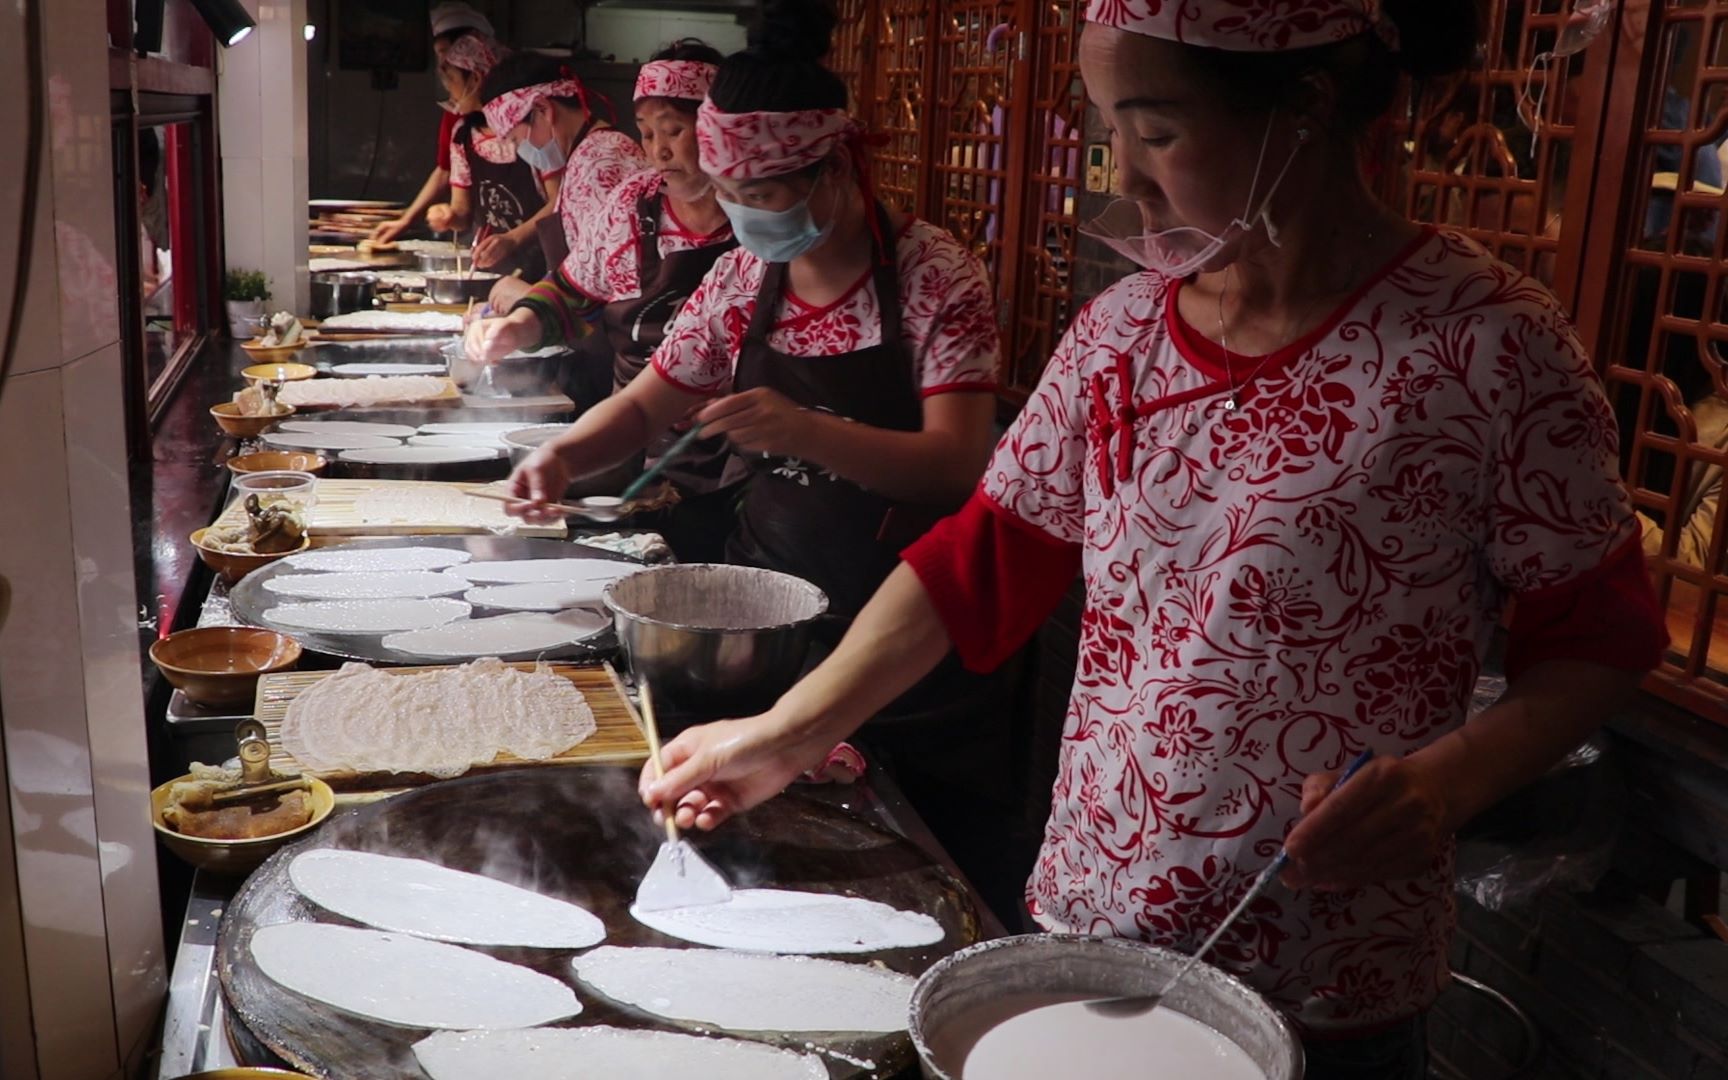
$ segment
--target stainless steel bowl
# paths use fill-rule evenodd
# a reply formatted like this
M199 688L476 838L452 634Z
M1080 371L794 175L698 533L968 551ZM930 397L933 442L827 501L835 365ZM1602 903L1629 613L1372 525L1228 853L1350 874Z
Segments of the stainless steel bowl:
M310 278L311 310L314 318L323 319L352 312L372 310L379 276L369 271L344 271L312 274Z
M501 275L486 271L474 271L470 273L465 270L461 275L454 271L427 274L425 278L427 294L437 303L450 304L465 303L470 300L478 302L485 301Z
M526 426L500 435L500 440L507 449L512 467L519 465L532 453L547 441L568 430L570 425L566 423L551 423Z
M1038 934L997 939L966 948L938 962L919 979L911 996L909 1030L926 1079L954 1080L979 1034L979 1010L1001 1009L1005 998L1020 996L1047 1001L1155 993L1187 958L1179 953L1124 939ZM1272 1080L1302 1080L1305 1062L1299 1041L1285 1019L1248 985L1212 966L1199 963L1159 1007L1173 1008L1232 1040Z
M655 701L668 714L689 719L752 714L770 706L801 674L815 622L827 612L828 598L818 587L797 577L760 568L714 564L655 566L612 582L603 593L631 671L652 685Z
M454 245L430 251L416 251L414 256L418 269L424 272L453 272L471 266L471 254L464 249L459 251Z

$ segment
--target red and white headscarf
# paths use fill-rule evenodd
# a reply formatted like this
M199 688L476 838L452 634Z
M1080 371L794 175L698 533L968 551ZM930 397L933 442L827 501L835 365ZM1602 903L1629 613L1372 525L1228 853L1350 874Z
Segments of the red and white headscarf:
M648 98L659 97L695 101L705 100L718 70L716 65L698 61L660 60L643 64L634 87L633 100L638 102Z
M504 135L527 118L534 105L545 98L574 98L586 104L587 100L586 91L579 79L572 73L565 71L561 79L508 91L484 103L482 110L488 126L493 132Z
M785 112L727 113L704 100L698 111L696 130L701 170L712 176L735 180L752 180L789 174L822 161L839 146L857 138L861 128L844 109L821 109Z
M455 68L484 77L501 60L510 54L509 48L490 36L478 33L466 35L450 45L444 57L444 62Z
M1227 50L1263 52L1292 50L1329 44L1375 30L1390 47L1397 49L1397 29L1383 12L1380 0L1088 0L1086 21L1135 33L1188 44Z

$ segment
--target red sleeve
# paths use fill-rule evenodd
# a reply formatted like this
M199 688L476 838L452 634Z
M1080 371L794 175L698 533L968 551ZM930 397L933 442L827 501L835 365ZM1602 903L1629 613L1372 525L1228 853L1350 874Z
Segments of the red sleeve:
M978 490L958 513L940 522L901 554L923 583L965 668L979 673L995 669L1025 643L1051 613L1072 584L1081 567L1081 546L1055 538L1018 518Z
M459 118L454 112L445 111L440 123L436 161L436 167L447 172L450 168L451 158L451 143Z
M1664 615L1651 584L1644 559L1640 536L1635 533L1594 569L1562 584L1517 595L1507 645L1506 672L1511 679L1542 661L1566 659L1588 661L1624 671L1645 672L1657 667L1669 642Z

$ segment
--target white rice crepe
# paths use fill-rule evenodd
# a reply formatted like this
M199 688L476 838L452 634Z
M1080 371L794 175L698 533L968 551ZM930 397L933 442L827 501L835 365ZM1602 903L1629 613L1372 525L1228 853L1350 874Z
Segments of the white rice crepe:
M291 431L266 433L262 439L267 445L294 450L342 450L377 449L401 446L400 440L375 434L363 434L347 432L300 432Z
M586 609L554 613L516 613L486 618L462 620L430 628L385 636L381 641L386 648L411 655L441 658L512 655L537 652L582 640L602 632L613 625L608 615Z
M473 555L462 549L418 546L404 546L389 548L333 548L306 552L286 557L280 562L297 570L337 573L341 572L372 573L392 571L437 570L468 562Z
M829 1071L816 1056L743 1041L601 1026L467 1033L438 1032L414 1044L414 1056L431 1080L498 1080L501 1076L539 1080L664 1080L669 1077L686 1077L692 1080L826 1080Z
M278 424L278 431L327 434L354 435L377 435L395 440L414 435L416 428L406 425L375 422L332 420L328 421L312 420L289 420Z
M699 949L601 947L573 959L572 965L579 980L606 997L659 1017L740 1032L898 1032L906 1029L909 1001L915 979L869 965L795 956Z
M416 673L391 673L352 663L314 684L289 703L280 729L283 748L311 772L418 772L446 779L507 754L524 761L548 759L581 743L597 730L593 714L581 692L569 680L548 670L518 671L491 657L460 666Z
M504 447L497 434L481 432L468 433L438 434L417 434L409 436L407 441L410 446L451 447L480 447L500 450Z
M602 604L602 594L609 580L536 582L478 587L464 592L464 599L475 607L515 611L559 611L582 606L597 607Z
M467 435L480 434L499 435L534 425L520 422L440 422L420 425L419 432L425 435Z
M302 852L290 862L289 877L298 892L312 902L338 915L379 929L463 944L584 950L605 940L604 923L584 908L490 878L421 860L357 851L326 848Z
M548 559L544 560L508 560L471 563L452 571L472 582L508 584L538 582L611 581L642 568L633 564L614 560L586 559Z
M668 936L718 948L771 953L861 953L936 944L946 936L938 921L924 914L901 911L876 901L836 895L767 889L734 890L729 902L646 912L633 905L630 912L638 922Z
M393 446L386 448L374 448L347 450L340 454L341 460L359 463L380 464L453 464L497 459L499 450L473 447L427 446Z
M336 315L321 321L322 330L337 332L358 332L373 331L396 332L459 333L462 328L462 315L453 313L421 312L408 313L380 311L364 311Z
M299 995L360 1015L406 1027L468 1030L521 1028L576 1016L582 1009L573 991L559 980L472 950L407 935L319 923L289 923L257 928L249 947L262 974Z
M304 380L287 384L278 394L278 401L300 407L328 406L342 408L427 401L447 396L452 386L447 378L424 375L408 375L342 379Z
M445 364L427 364L380 362L355 362L333 365L330 370L332 374L343 377L395 376L404 375L437 375L445 372Z
M263 583L265 589L279 595L322 600L344 600L398 598L421 598L448 595L462 591L468 586L466 580L446 572L416 571L396 571L379 573L280 574Z
M448 598L401 599L322 601L273 607L263 611L263 619L272 626L331 633L389 633L427 628L470 616L472 609L468 603Z
M319 273L353 271L361 271L371 269L372 263L362 260L323 256L310 258L308 262L308 273Z

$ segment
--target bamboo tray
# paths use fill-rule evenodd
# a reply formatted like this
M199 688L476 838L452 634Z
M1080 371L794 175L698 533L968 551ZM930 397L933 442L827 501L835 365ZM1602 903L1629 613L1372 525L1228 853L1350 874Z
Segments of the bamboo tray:
M588 739L557 756L539 761L526 761L502 752L492 763L471 767L463 776L506 770L582 765L613 765L638 766L647 760L648 750L635 709L624 695L616 677L603 666L551 664L552 672L571 681L585 697L598 727ZM419 786L437 779L423 774L395 773L315 772L307 770L282 747L281 728L288 706L296 697L335 672L317 671L270 674L259 679L254 706L254 717L265 726L271 749L271 768L282 773L305 773L323 780L336 790L350 791ZM439 670L435 667L380 669L393 676ZM536 666L531 661L508 665L529 672Z
M457 488L465 491L489 487L487 483L447 483L443 482L363 479L320 479L316 486L316 503L311 510L308 531L315 541L321 536L493 535L485 525L433 520L400 522L378 522L362 518L358 508L359 499L368 492L413 487ZM526 538L564 538L568 529L562 521L540 526L517 521L510 536ZM245 510L237 499L217 519L214 525L237 527L245 525ZM489 500L474 499L476 505L494 509L500 505Z

